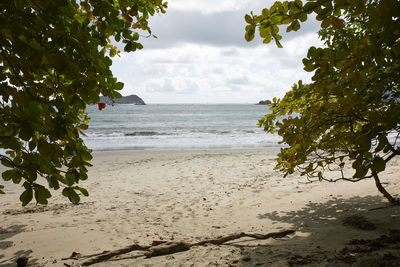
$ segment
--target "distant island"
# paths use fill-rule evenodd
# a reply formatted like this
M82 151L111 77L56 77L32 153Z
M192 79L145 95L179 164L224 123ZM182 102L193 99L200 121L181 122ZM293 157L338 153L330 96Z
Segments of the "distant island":
M260 102L256 105L268 105L273 103L269 100L263 100L259 101Z
M101 96L100 97L100 102L103 102L109 105L116 104L129 104L142 105L146 105L144 101L139 97L136 95L131 95L127 96L122 96L122 98L120 98L110 99L109 97Z

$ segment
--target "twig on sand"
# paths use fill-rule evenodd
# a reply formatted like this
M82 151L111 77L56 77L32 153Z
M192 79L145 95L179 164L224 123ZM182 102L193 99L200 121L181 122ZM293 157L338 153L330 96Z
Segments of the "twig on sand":
M99 255L92 259L84 262L82 265L84 266L88 266L96 263L106 261L111 258L115 256L125 254L130 252L140 250L138 251L143 251L148 249L152 247L150 246L142 246L135 244L116 250L104 252L103 254Z
M234 240L246 237L257 239L282 238L288 235L295 233L295 230L284 230L284 231L268 233L269 234L245 233L244 232L220 237L215 239L208 239L194 243L180 242L153 241L152 245L147 246L143 246L136 244L131 245L121 249L110 251L106 251L102 253L98 254L84 256L81 258L88 258L94 256L96 257L82 263L83 266L87 266L101 262L106 261L113 257L124 254L134 251L145 251L144 255L148 258L158 256L171 254L188 250L194 246L203 246L207 244L211 244L218 245Z

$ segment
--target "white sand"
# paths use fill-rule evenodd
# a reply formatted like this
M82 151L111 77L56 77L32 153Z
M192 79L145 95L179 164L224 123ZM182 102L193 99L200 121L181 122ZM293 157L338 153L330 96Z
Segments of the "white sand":
M305 184L306 180L295 174L283 179L281 174L273 170L275 156L279 149L273 148L262 150L128 152L104 152L95 154L88 180L81 185L89 190L90 197L82 197L82 205L74 206L58 192L52 192L53 197L47 207L30 204L23 209L18 198L22 191L15 185L6 184L7 195L0 195L0 266L14 266L17 257L28 256L32 266L64 266L64 263L76 265L84 261L60 260L75 251L85 255L116 249L135 243L147 245L154 240L168 240L194 242L203 239L240 232L268 233L285 229L293 229L297 231L295 235L281 239L262 241L244 239L231 245L196 247L184 252L147 259L136 253L126 254L96 266L286 266L293 255L325 255L340 249L352 238L375 238L394 228L400 229L400 208L394 207L373 211L367 209L385 205L385 201L378 192L373 181ZM400 159L394 159L382 176L388 191L394 194L400 192ZM378 227L373 231L364 231L342 225L342 219L352 214L362 214Z

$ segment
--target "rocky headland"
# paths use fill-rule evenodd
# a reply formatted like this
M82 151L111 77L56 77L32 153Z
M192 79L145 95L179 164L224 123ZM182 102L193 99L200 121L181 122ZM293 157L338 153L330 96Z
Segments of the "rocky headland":
M259 101L260 102L256 105L266 105L271 104L273 103L269 100L263 100Z
M103 96L100 96L100 102L103 102L109 105L116 104L129 104L142 105L146 105L144 101L139 97L136 95L130 95L128 96L123 96L120 98L111 99L111 98Z

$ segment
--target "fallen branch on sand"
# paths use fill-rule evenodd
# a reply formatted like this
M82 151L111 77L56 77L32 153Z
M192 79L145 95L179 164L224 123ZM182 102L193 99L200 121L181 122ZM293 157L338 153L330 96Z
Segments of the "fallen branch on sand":
M218 245L234 240L246 237L257 239L282 238L295 232L294 230L284 230L284 231L268 233L269 234L245 233L240 233L224 236L214 239L209 239L201 241L195 243L179 242L155 241L149 246L143 246L136 244L131 245L121 249L110 251L106 251L102 253L90 255L82 256L82 258L86 258L95 257L91 259L82 263L83 266L88 266L97 263L105 261L113 257L124 254L134 251L146 251L143 255L148 258L158 256L171 254L188 250L194 246L202 246L207 244L211 244Z

